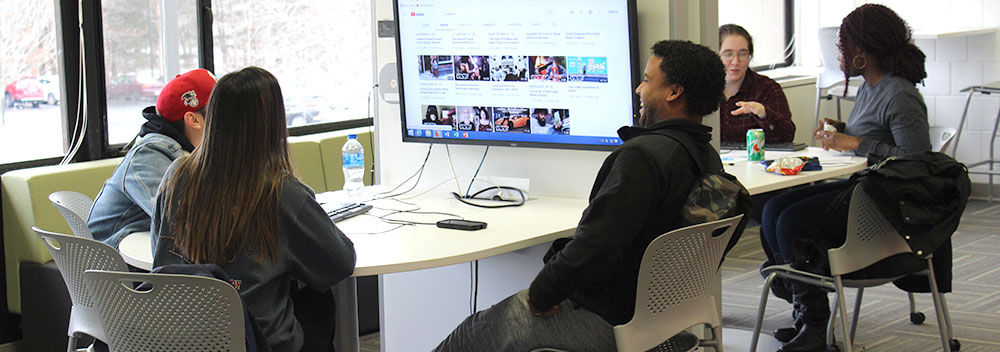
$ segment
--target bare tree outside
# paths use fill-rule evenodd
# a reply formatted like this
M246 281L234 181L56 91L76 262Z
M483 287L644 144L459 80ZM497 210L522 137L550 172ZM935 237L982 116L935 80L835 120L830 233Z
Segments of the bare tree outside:
M110 144L126 143L135 138L144 120L141 113L145 107L153 105L163 86L175 75L198 67L197 29L197 19L195 15L196 0L103 0L102 8L105 72L108 114L108 136ZM171 48L166 51L177 51L176 55L164 52L165 43L176 43L176 48ZM167 68L172 66L179 71L168 75Z
M58 77L58 54L56 46L54 1L28 1L0 0L0 55L0 85L4 86L3 100L0 104L0 156L0 163L4 163L58 156L63 153L61 115L57 107L48 100L46 95L58 93L58 80L51 84L51 77ZM52 103L56 103L58 99L52 99Z
M261 66L279 77L284 95L289 126L366 118L366 98L373 84L370 0L285 0L263 1L241 0L214 0L212 4L215 71L218 76L249 66ZM144 120L141 116L142 109L153 104L162 87L172 76L198 67L196 0L102 0L104 62L108 112L107 121L109 143L126 143L134 138ZM5 96L0 108L0 149L31 152L3 153L0 164L63 155L61 115L57 106L59 99L46 96L48 92L59 92L58 51L56 45L54 1L28 1L0 0L0 84L13 87L42 87L44 91L40 97L31 89L20 89Z
M50 74L55 74L58 69L57 54L55 49L56 44L53 1L28 1L0 0L0 8L4 15L0 25L0 71L0 76L6 84L23 77Z
M371 9L369 0L343 0L334 2L318 0L291 0L262 2L246 0L219 0L213 2L216 73L220 75L249 66L260 66L275 74L279 79L285 98L288 123L292 125L365 118L367 93L373 84L371 37Z

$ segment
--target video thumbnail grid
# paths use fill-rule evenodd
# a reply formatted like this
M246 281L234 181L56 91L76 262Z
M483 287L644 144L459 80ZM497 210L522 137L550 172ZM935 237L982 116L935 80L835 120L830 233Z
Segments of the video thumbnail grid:
M570 135L570 113L568 109L552 108L494 107L442 105L422 105L421 109L424 113L421 125L450 126L450 130L457 131L495 132L500 133L526 133L544 135ZM434 131L442 131L439 127Z
M487 56L477 55L419 55L418 60L418 72L421 80L487 81L504 82L546 81L559 82L591 82L604 83L608 82L607 57L573 56L544 56L498 55Z

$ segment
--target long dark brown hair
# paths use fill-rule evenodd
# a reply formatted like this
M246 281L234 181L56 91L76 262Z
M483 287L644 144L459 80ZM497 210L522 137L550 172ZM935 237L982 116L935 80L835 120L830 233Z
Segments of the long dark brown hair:
M874 4L866 4L857 8L844 18L840 27L839 38L841 45L841 54L846 62L850 63L853 58L846 57L843 46L846 42L858 48L869 56L874 58L885 71L901 77L915 84L921 81L927 76L924 66L926 56L919 48L912 43L911 30L903 19L898 16L894 11L882 5ZM850 79L849 69L845 69L845 81Z
M175 247L189 260L195 263L213 263L221 265L233 261L239 253L255 254L258 262L276 259L276 240L278 229L279 194L283 180L292 174L287 142L287 132L282 94L277 80L270 72L258 67L249 67L226 75L219 80L212 93L207 109L205 134L200 146L190 155L181 160L173 177L168 180L163 191L167 212L173 222Z

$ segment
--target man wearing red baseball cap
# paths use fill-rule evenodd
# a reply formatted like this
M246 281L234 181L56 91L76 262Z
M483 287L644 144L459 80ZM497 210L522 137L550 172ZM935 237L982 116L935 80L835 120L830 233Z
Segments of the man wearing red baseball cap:
M161 179L169 165L176 159L194 150L201 142L205 125L205 108L217 80L212 73L203 69L196 69L175 77L163 88L154 106L149 106L141 112L147 121L142 125L134 145L128 152L113 174L106 182L95 200L88 222L88 226L96 240L102 241L116 248L121 239L133 232L149 231L156 195Z

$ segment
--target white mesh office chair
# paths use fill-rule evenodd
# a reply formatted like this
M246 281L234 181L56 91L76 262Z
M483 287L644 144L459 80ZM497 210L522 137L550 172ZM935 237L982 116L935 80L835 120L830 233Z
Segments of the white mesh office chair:
M911 248L881 213L877 205L859 185L852 192L848 214L845 243L840 247L827 250L831 275L826 276L795 269L788 265L775 265L764 268L760 271L766 275L750 350L754 352L756 348L770 287L775 277L781 277L827 288L836 291L836 298L827 329L827 345L831 347L834 343L834 322L839 312L844 338L844 349L848 352L854 351L852 344L860 311L864 288L877 286L897 280L903 276L880 279L852 280L843 278L843 276L859 271L893 255L912 252ZM932 256L926 255L926 268L908 275L920 275L928 278L932 293L942 344L945 351L959 351L960 341L952 339L952 330L950 318L945 300L937 288L933 269ZM851 326L848 329L844 287L853 287L858 289ZM911 322L913 318L913 303L911 294Z
M50 194L49 199L63 216L76 236L93 239L92 234L87 225L93 202L89 197L80 193L71 191L58 191Z
M944 126L929 126L929 133L931 141L931 150L938 152L945 153L957 131L956 128Z
M630 322L613 327L618 351L625 352L654 350L659 351L689 351L699 346L713 347L717 351L722 351L720 313L717 309L715 297L710 292L711 283L723 258L724 251L742 216L730 218L687 227L669 232L654 239L646 249L640 267L634 316ZM696 337L683 331L687 328L705 323L713 329L713 339L699 341Z
M815 131L819 126L820 120L819 114L821 101L835 99L836 101L837 120L842 121L840 100L854 101L858 90L858 86L853 86L849 87L845 98L843 84L845 76L844 72L840 68L840 62L839 60L840 52L837 46L839 39L839 27L825 27L819 29L818 34L820 48L824 70L817 77L816 84L817 96L814 119L815 123L813 130ZM826 95L821 94L823 89L829 89ZM863 80L860 76L858 79Z
M69 292L72 304L68 330L69 340L67 351L76 351L77 339L83 335L88 335L105 342L106 335L94 306L93 298L83 282L83 274L86 270L93 269L120 271L128 272L128 266L115 249L101 242L85 238L46 231L32 227L53 258L63 278Z
M111 352L124 351L245 351L245 324L242 303L239 295L231 284L217 279L190 275L115 272L111 271L89 270L84 274L84 280L93 294L96 310L99 314L108 338L107 342ZM136 283L147 283L151 287L146 291L138 291L134 288Z

